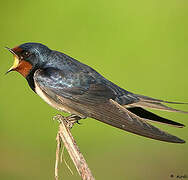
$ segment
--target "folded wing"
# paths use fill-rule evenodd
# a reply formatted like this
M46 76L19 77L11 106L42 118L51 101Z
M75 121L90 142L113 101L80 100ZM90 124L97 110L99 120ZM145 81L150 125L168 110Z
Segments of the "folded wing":
M69 75L65 74L61 71L54 69L49 68L45 70L39 70L35 73L34 78L35 83L47 96L60 104L64 105L67 108L73 112L78 112L78 115L82 114L85 117L90 117L123 130L134 133L139 135L158 140L175 143L184 143L185 141L175 136L169 134L153 126L148 123L142 118L138 116L124 107L114 100L116 98L114 92L107 86L96 81L88 74L83 74L80 78L79 74L75 74Z

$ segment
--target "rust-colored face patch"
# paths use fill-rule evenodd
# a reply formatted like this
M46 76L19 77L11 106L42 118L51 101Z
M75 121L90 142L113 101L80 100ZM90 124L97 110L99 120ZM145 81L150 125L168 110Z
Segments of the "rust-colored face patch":
M17 54L18 54L23 51L22 50L19 46L15 46L17 47L12 48L12 52L13 51Z
M18 72L25 77L27 76L32 68L32 66L29 62L24 60L22 55L21 55L23 51L20 47L16 46L18 47L12 48L14 49L9 49L8 47L8 49L14 56L14 61L13 65L8 71L8 72L12 71L16 71Z
M25 77L27 76L32 68L32 65L28 62L24 60L21 60L19 64L14 70L18 72Z

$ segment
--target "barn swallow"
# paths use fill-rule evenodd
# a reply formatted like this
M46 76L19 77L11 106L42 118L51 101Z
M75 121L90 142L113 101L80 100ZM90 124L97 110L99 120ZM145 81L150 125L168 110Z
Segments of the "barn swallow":
M152 122L162 123L176 127L184 127L183 124L161 117L143 108L150 108L173 112L188 113L188 112L183 111L172 108L165 105L166 103L177 104L185 104L183 103L165 101L133 93L121 88L104 77L92 68L86 65L63 53L49 49L47 46L39 43L26 43L11 49L7 48L14 55L14 65L7 71L17 71L24 77L25 77L31 89L41 97L47 103L58 110L69 113L76 119L84 119L88 117L93 118L120 129L146 137L162 141L177 143L185 143L185 141L177 137L159 129L149 123Z

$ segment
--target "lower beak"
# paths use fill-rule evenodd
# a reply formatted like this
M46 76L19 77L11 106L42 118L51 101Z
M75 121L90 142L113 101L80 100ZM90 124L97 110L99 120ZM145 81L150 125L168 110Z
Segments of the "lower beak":
M4 74L6 75L10 72L14 70L15 69L10 69Z

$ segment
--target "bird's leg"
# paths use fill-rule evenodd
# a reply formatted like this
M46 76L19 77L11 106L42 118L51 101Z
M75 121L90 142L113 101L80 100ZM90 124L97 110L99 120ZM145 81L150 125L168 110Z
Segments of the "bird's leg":
M60 124L61 123L63 122L61 121L66 121L67 127L71 129L75 123L81 124L77 121L81 119L82 119L82 118L76 115L72 115L65 117L59 114L53 117L54 120L58 120Z

